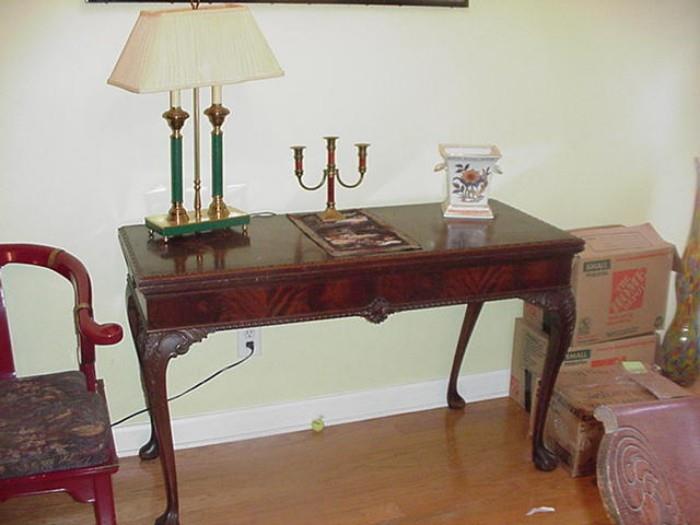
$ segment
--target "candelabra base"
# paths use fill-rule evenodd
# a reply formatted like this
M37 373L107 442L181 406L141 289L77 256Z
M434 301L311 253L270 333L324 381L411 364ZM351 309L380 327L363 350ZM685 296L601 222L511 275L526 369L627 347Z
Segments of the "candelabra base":
M229 213L227 217L213 219L206 215L202 215L198 220L191 217L189 222L178 224L169 219L167 214L145 217L145 224L151 233L157 233L166 238L175 237L195 233L199 233L230 228L238 226L242 226L245 233L251 217L246 213L233 207L228 207Z
M340 212L333 208L328 208L323 212L319 212L318 215L322 222L333 222L344 219L344 215Z

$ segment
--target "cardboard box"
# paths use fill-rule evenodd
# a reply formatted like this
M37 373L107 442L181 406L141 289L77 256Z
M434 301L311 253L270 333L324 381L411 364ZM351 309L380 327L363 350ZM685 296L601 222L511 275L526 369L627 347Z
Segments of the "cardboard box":
M662 239L649 223L631 227L617 226L574 230L570 232L586 241L585 249L573 259L572 283L577 305L577 320L572 345L576 346L647 333L663 327L669 287L670 276L675 254L674 246ZM524 310L524 317L532 324L548 331L548 320L540 308L527 304Z
M659 344L659 337L657 333L652 333L632 337L571 347L568 351L562 364L562 370L574 367L595 368L614 364L624 361L639 361L650 364L654 363L655 357ZM550 337L544 331L536 329L521 319L519 331L525 339L523 361L526 368L540 375L543 369Z
M531 369L528 369L525 364L525 348L530 344L537 344L536 342L532 343L528 337L527 326L523 318L517 318L515 324L510 375L509 396L528 412L530 411L530 407L533 389Z
M510 396L529 412L537 377L541 376L547 351L549 338L547 334L531 325L522 318L518 318L515 323L513 350L511 366ZM568 351L560 370L576 367L593 368L612 364L623 361L639 361L652 364L659 344L659 339L657 333L653 333L624 339L572 347Z
M664 377L652 371L648 365L639 364L637 372L630 372L619 362L615 365L596 368L576 368L564 370L560 373L551 401L544 432L544 442L546 447L557 455L563 467L574 477L594 474L598 448L604 432L603 424L593 418L593 412L598 406L683 397L690 395L690 393Z

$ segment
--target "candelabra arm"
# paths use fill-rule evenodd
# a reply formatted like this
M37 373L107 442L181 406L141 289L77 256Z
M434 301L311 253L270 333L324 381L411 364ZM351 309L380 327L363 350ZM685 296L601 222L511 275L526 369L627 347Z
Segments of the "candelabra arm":
M367 154L367 149L370 145L366 143L359 143L354 145L358 148L358 165L359 179L354 183L350 184L344 183L341 177L339 170L335 170L335 175L340 185L346 188L351 189L359 186L363 181L364 176L366 172Z
M335 174L337 179L341 186L350 189L357 187L362 183L364 177L364 173L360 173L359 179L356 182L352 184L346 184L341 178L339 170L336 170Z
M290 148L294 151L295 171L294 173L300 186L307 191L315 191L324 185L328 177L328 169L324 170L322 179L316 186L309 186L304 183L302 179L304 175L303 164L303 154L304 146L293 146Z
M325 183L328 176L327 170L324 170L323 176L321 180L317 185L313 186L309 186L304 183L302 179L303 175L303 172L299 173L295 173L298 181L301 187L309 191L313 191L318 189L322 187Z

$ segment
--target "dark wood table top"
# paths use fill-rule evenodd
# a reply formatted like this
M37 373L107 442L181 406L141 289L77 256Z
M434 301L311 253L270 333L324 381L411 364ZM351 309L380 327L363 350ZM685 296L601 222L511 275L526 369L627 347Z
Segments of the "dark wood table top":
M161 289L176 286L179 291L202 285L202 281L228 279L262 280L283 276L289 271L300 277L308 273L342 271L352 267L353 271L372 270L390 267L413 266L438 260L447 263L468 260L521 258L579 252L583 245L583 241L553 226L503 203L490 200L496 218L488 221L445 221L439 203L370 208L370 212L419 244L421 250L364 256L332 257L305 235L284 215L252 218L247 238L235 231L214 232L203 236L193 236L173 239L167 244L158 238L149 242L147 229L141 225L120 227L119 235L130 273L137 287L144 292L153 286Z

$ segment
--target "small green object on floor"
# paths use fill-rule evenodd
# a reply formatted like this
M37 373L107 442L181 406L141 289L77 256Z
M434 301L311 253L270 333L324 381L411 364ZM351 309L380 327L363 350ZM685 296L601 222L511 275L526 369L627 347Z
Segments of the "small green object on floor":
M320 416L320 417L313 420L311 424L311 428L314 432L319 433L323 431L325 427L325 422L324 424L323 416Z

